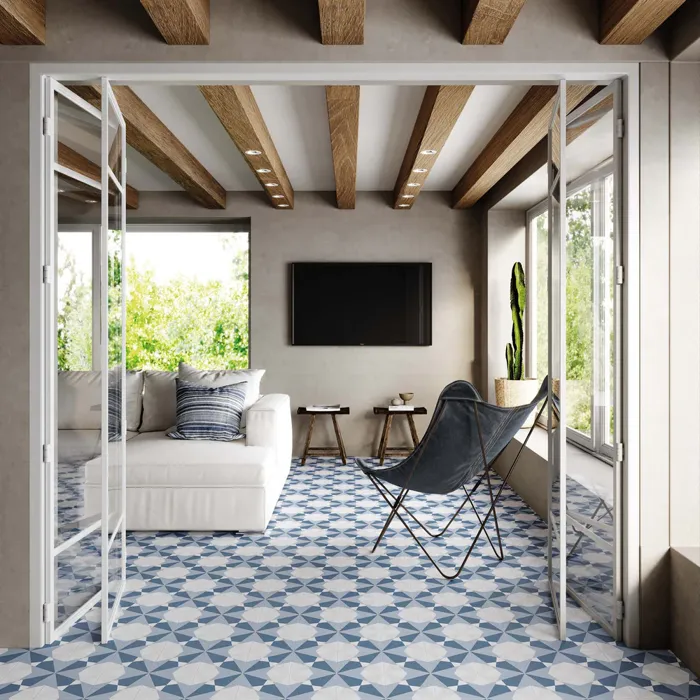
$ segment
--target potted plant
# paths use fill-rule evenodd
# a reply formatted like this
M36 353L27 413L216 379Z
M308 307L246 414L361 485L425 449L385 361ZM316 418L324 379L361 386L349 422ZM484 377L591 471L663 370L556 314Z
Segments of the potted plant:
M524 330L524 317L526 305L526 282L523 268L521 262L516 262L512 270L510 288L510 301L512 321L512 341L506 345L506 359L508 376L495 379L496 404L503 407L511 407L524 405L530 402L537 393L539 387L537 378L526 378L523 360ZM531 427L534 421L535 410L523 426Z

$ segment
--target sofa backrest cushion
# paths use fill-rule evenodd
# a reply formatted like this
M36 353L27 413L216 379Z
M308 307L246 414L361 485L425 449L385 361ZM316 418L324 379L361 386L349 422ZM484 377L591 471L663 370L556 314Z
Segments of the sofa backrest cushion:
M185 381L208 387L220 387L246 381L246 392L241 427L245 426L246 410L260 398L260 386L265 370L255 369L231 370L199 370L183 362L179 362L179 378Z
M58 412L57 421L59 430L101 430L101 392L102 384L100 371L59 371L57 378L57 390ZM138 431L141 420L142 407L143 375L142 371L128 371L126 377L126 411L128 431Z
M140 432L152 432L168 430L176 424L176 384L177 372L150 370L143 370L144 383L143 400L143 414L140 428Z

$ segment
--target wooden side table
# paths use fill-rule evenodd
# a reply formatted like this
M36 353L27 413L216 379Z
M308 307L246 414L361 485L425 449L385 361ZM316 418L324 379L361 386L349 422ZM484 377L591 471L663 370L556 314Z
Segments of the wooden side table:
M297 414L310 416L309 425L303 454L301 460L301 464L305 465L308 456L341 456L344 465L347 464L347 457L343 440L339 425L338 426L337 415L349 415L350 411L349 407L343 407L332 410L310 410L305 407L298 407ZM329 415L332 419L335 434L337 443L337 447L315 447L311 446L312 435L317 416L322 416Z
M414 415L426 415L428 410L424 407L415 407L408 409L399 408L395 410L390 410L387 406L373 408L374 415L384 415L385 419L377 456L380 461L380 465L384 465L386 455L407 456L411 454L413 450L403 447L389 447L388 443L394 416L406 416L408 423L413 443L413 448L417 447L419 441L418 436L413 418Z

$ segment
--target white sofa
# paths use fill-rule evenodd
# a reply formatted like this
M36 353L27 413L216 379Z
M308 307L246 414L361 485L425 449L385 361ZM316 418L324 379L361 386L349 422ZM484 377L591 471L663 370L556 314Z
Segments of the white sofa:
M126 505L126 525L129 530L184 530L265 531L290 470L292 447L290 397L280 394L261 395L245 412L245 440L226 442L170 439L165 433L175 424L175 372L129 372L127 380ZM101 512L102 462L100 455L99 394L95 401L95 372L60 372L58 384L59 424L59 462L85 461L85 516ZM113 467L110 471L110 503L117 505L119 470ZM118 443L109 443L109 449L115 449Z

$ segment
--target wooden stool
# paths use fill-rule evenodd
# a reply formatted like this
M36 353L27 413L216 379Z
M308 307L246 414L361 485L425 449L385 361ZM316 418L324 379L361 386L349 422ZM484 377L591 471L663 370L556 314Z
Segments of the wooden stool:
M408 448L394 447L388 447L388 443L394 415L402 415L407 417L409 427L413 444L413 448L417 447L419 441L418 436L413 418L414 415L426 415L428 410L424 407L414 407L411 409L407 409L400 407L394 410L390 410L387 406L373 408L374 415L384 415L385 419L377 456L380 461L380 465L383 465L387 454L398 456L408 456L414 451Z
M337 415L348 415L350 411L349 407L343 407L331 410L311 410L304 407L298 407L297 412L298 415L310 415L310 420L304 450L301 460L301 464L305 465L308 456L341 456L344 465L347 464L347 457L342 436L337 420ZM311 446L311 442L316 416L321 416L324 415L331 415L332 421L337 443L337 448L331 447L315 447Z

